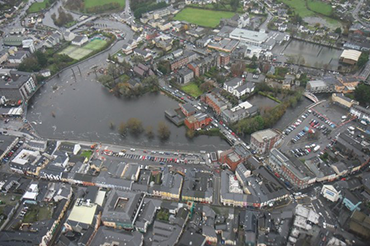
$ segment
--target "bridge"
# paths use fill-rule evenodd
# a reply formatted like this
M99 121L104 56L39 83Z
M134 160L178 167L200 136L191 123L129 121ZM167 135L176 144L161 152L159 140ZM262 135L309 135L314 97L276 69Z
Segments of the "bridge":
M304 96L315 103L319 102L319 100L313 93L306 91L303 93Z

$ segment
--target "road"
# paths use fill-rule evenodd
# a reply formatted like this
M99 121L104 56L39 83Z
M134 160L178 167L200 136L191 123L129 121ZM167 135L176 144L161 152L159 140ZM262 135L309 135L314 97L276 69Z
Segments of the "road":
M357 4L356 8L352 11L352 15L354 18L356 20L364 26L366 27L370 27L370 24L363 21L358 15L358 13L361 8L363 4L364 0L360 0Z

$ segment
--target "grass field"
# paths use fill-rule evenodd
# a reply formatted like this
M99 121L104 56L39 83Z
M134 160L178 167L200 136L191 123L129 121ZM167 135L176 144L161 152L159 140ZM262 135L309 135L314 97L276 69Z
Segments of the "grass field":
M96 39L83 46L83 48L88 49L94 50L98 50L105 46L107 42L108 41L97 39Z
M314 16L315 14L314 12L308 9L307 9L306 5L306 1L304 0L281 0L282 2L286 4L291 8L300 16L303 18L305 17Z
M236 14L232 12L218 11L208 10L192 8L185 8L176 15L174 19L177 20L184 21L206 27L215 27L219 24L221 19L224 18L230 18Z
M52 213L53 211L52 207L46 206L42 207L36 206L30 206L28 211L25 215L23 221L23 223L32 223L38 221L49 219L52 217Z
M46 8L46 4L48 3L48 0L43 0L45 1L38 3L40 2L34 2L30 7L28 10L28 12L33 13L38 12Z
M193 82L190 83L182 87L181 86L181 91L182 90L188 94L196 98L204 93L199 89L199 88L197 84Z
M69 46L59 53L61 54L65 54L72 58L72 59L79 60L85 57L94 51L99 50L107 43L107 41L98 39L96 39L92 41L81 47L76 46L72 45Z
M320 1L308 0L307 3L308 7L313 11L320 14L327 16L330 16L332 12L332 7L326 3Z
M110 3L114 3L115 2L120 4L120 5L122 9L125 5L125 0L87 0L83 1L85 2L85 8L96 7L94 6L99 6Z

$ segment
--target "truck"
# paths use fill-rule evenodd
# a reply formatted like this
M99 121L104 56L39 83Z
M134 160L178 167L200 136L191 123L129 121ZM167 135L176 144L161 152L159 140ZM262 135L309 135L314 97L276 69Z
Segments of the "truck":
M320 149L320 145L318 145L312 150L315 152L316 152Z

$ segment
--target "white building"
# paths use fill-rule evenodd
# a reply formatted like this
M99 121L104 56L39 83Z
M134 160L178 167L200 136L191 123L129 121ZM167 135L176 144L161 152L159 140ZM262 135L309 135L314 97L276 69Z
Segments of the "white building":
M331 185L323 185L321 192L322 195L327 199L332 202L337 202L340 197L340 191L338 191Z
M236 28L230 33L229 37L232 39L238 40L244 43L249 44L260 47L263 47L263 45L266 41L268 38L268 34L262 32L258 32L244 29Z
M75 37L72 41L72 45L81 46L86 43L88 42L88 38L87 36L83 36L79 35Z

